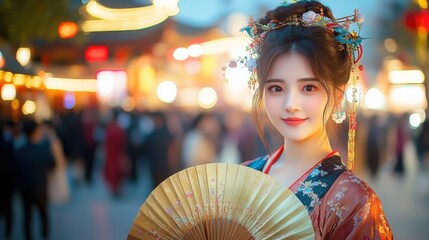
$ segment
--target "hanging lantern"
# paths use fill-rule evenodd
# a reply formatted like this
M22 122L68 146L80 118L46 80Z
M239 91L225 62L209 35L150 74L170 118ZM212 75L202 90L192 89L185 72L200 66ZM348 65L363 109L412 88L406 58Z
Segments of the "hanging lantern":
M420 28L429 31L429 11L425 9L421 9L421 10L408 11L405 15L404 20L405 26L409 29L415 31Z

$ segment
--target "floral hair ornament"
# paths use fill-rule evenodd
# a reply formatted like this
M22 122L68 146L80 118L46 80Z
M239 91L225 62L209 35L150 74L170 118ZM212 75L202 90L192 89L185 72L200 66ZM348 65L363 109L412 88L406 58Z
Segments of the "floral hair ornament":
M360 35L360 31L362 27L364 18L356 8L354 14L333 20L324 16L322 7L319 12L309 11L302 14L292 16L284 21L271 20L267 25L261 24L250 17L247 25L240 30L247 33L251 40L249 44L246 48L248 55L231 60L228 65L224 70L228 68L237 68L239 64L246 66L250 74L248 82L249 88L255 89L257 82L256 64L260 54L262 44L266 35L270 32L284 27L291 26L316 27L314 26L325 27L334 33L336 41L340 44L340 49L346 47L352 61L351 73L352 79L349 87L352 94L352 101L349 110L348 152L347 167L353 169L354 157L355 136L356 124L356 114L358 99L357 82L359 78L358 70L362 70L364 68L360 65L360 61L363 51L361 43L363 39ZM282 1L281 6L287 6L300 1L298 0ZM357 31L350 29L354 23L357 27ZM343 116L338 117L343 118Z

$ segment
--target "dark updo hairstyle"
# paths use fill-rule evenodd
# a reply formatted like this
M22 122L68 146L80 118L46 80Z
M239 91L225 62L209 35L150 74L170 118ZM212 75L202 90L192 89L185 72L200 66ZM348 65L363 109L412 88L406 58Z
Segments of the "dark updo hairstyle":
M256 67L259 87L257 88L253 98L253 114L258 133L264 141L265 139L260 117L262 106L263 89L269 73L275 60L281 55L291 53L297 53L303 55L308 61L315 76L320 80L321 84L328 95L328 103L324 111L324 120L329 104L333 103L337 105L339 104L334 97L333 102L331 97L339 91L343 94L343 88L349 80L352 62L346 46L337 42L335 38L335 33L323 26L318 26L304 27L300 25L292 25L290 26L285 26L267 33L261 47L259 56ZM265 25L273 20L282 22L294 16L302 16L305 12L312 11L320 14L322 9L324 16L334 20L334 17L330 9L317 1L300 1L289 5L278 7L272 11L268 11L265 17L259 20L259 23Z

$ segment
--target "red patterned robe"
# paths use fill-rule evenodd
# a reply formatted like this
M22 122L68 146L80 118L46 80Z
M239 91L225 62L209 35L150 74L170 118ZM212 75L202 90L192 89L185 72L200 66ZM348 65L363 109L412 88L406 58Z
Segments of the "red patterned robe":
M344 240L365 239L393 239L392 233L383 211L381 201L368 184L363 181L351 171L346 169L339 156L335 155L325 159L298 179L289 189L294 192L304 205L308 212L312 221L315 234L315 239L319 240L324 239ZM257 170L262 171L266 163L272 161L268 155L242 164ZM283 147L270 157L280 157L279 152L283 150Z

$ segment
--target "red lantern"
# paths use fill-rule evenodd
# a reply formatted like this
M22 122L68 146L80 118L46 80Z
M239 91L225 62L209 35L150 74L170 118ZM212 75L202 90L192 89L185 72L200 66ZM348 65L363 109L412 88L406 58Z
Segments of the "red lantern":
M410 11L405 14L405 19L404 17L406 27L414 31L415 31L419 28L422 28L429 32L429 11L424 9L419 10L411 11Z

